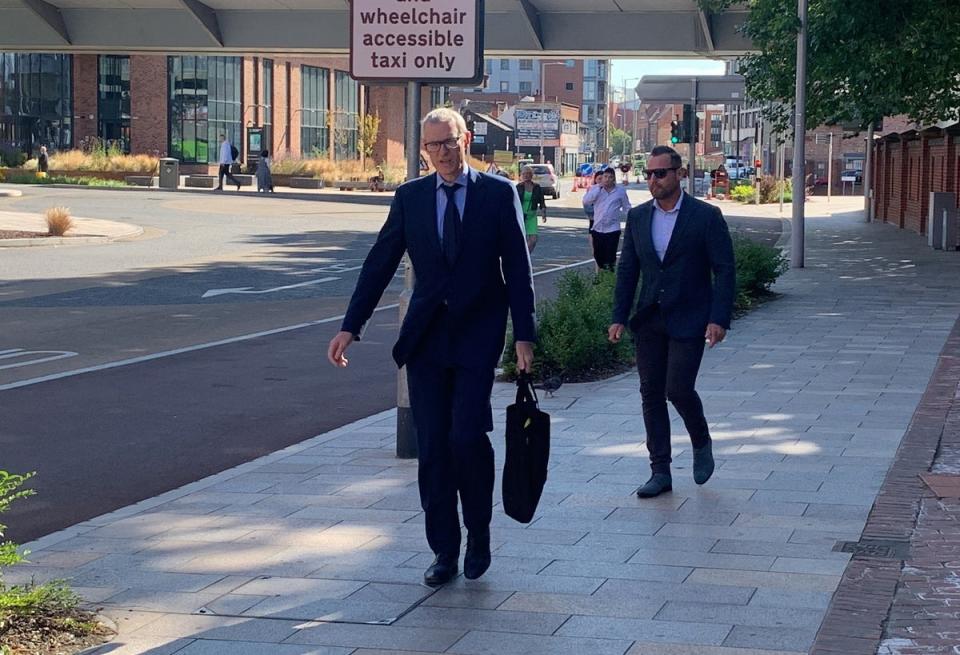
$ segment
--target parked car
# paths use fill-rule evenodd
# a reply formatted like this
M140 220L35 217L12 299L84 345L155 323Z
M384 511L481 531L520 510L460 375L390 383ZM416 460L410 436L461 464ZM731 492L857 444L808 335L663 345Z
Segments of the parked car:
M841 180L845 179L854 178L853 183L856 185L862 185L862 170L855 170L846 170L841 173Z
M533 171L533 182L540 185L545 196L550 194L555 200L560 197L559 183L552 164L533 164L531 167Z

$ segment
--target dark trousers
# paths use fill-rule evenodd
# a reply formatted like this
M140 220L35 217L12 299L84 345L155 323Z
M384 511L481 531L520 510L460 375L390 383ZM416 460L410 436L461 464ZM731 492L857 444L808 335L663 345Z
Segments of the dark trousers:
M606 233L591 231L594 257L599 268L613 271L616 265L617 251L621 233L619 230L614 232Z
M219 164L218 183L218 190L223 187L224 176L233 184L240 186L239 180L232 175L230 171L230 164Z
M671 460L671 431L667 400L672 403L681 417L690 436L693 448L701 448L709 444L710 438L701 400L694 387L703 355L705 343L703 338L677 339L669 337L660 311L657 307L637 327L634 334L647 447L653 473L669 473Z
M426 340L423 351L412 358L406 365L411 408L417 433L419 466L418 477L421 505L424 511L427 541L434 553L459 554L461 540L460 521L457 508L458 496L462 507L464 524L469 532L488 531L492 515L494 480L494 452L487 434L493 428L490 399L495 371L460 367L443 362L443 327L429 331L434 338Z

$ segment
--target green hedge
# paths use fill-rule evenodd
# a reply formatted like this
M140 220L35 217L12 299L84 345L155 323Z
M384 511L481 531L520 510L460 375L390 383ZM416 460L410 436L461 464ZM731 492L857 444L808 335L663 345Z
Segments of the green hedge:
M535 347L535 378L542 379L563 373L565 381L572 382L599 379L625 370L632 366L634 357L632 340L627 336L617 344L610 344L607 336L612 314L615 275L607 271L591 274L568 271L558 279L556 297L538 304L538 341ZM736 262L737 284L735 312L740 315L771 294L770 287L789 265L779 249L734 235L733 242ZM513 379L516 373L513 340L509 339L511 347L506 350L501 364L506 378Z

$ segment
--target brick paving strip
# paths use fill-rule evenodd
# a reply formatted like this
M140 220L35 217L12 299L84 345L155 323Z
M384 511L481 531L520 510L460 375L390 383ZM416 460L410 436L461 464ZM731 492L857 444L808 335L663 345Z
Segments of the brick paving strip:
M868 518L860 541L849 546L854 555L844 574L816 638L811 655L843 654L919 655L960 652L960 548L960 320L955 325L938 359L935 372L918 406Z

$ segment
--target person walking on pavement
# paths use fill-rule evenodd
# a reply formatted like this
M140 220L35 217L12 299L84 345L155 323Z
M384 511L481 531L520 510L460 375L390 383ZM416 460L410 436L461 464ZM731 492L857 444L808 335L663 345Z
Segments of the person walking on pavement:
M616 262L621 230L622 215L631 209L626 190L616 184L616 174L614 168L606 168L601 178L602 183L591 187L585 194L582 202L585 208L591 206L595 209L591 233L594 258L599 269L614 270Z
M240 182L234 177L230 170L231 166L236 160L239 155L237 150L226 137L226 134L220 134L219 139L220 143L219 148L219 162L218 185L215 190L222 190L224 177L226 177L232 184L236 184L238 192L241 187Z
M546 222L546 205L542 187L533 181L533 168L525 165L521 171L521 180L517 185L517 192L520 199L524 217L524 226L528 251L532 255L538 239L537 230L537 218L539 213L544 223Z
M327 358L336 367L346 367L345 351L360 335L406 252L417 275L414 290L393 353L396 364L406 368L411 407L418 440L418 481L428 543L436 557L423 576L427 586L443 585L457 575L461 540L458 494L468 535L463 569L466 579L481 577L491 563L490 542L494 479L494 453L487 433L493 429L491 399L494 371L504 345L508 309L512 319L518 370L530 372L533 360L533 343L536 338L533 278L524 236L521 206L515 188L507 180L472 169L466 163L470 135L460 113L441 107L428 113L422 123L423 146L437 172L403 184L397 189L387 219L364 263L339 333L329 342Z
M693 473L696 484L704 484L714 472L712 443L700 398L694 387L705 347L722 342L730 325L734 301L736 276L732 241L720 209L684 193L680 187L682 161L677 151L667 146L654 147L644 173L653 199L629 211L615 290L613 318L607 334L611 342L618 343L628 324L634 336L647 448L651 464L651 478L635 492L644 499L672 490L670 426L667 403L668 398L679 413L690 436L693 448ZM643 283L632 318L630 315L640 277Z

